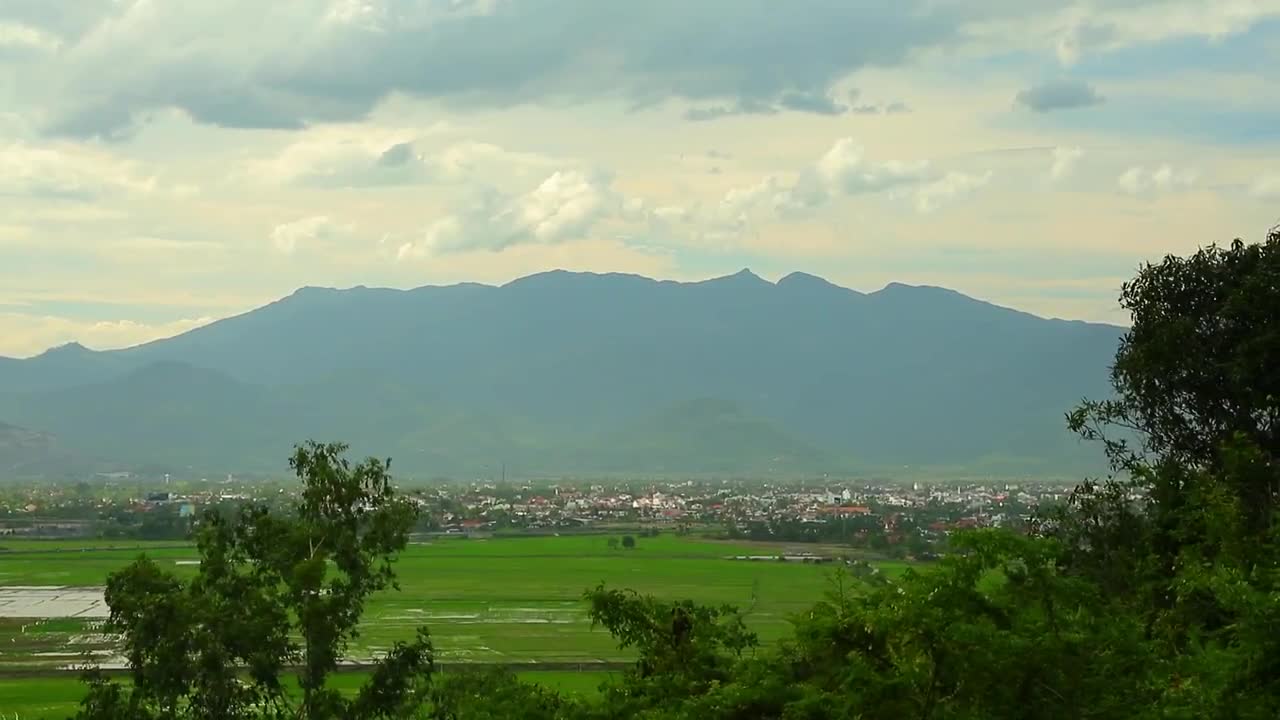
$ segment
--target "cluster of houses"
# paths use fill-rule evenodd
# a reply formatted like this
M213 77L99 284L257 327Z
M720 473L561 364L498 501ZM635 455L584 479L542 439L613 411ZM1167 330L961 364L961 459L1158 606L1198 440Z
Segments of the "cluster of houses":
M639 486L565 483L537 484L476 483L468 486L443 486L415 495L425 512L432 515L443 532L470 532L511 528L570 528L624 522L666 525L746 524L784 521L813 524L873 519L892 533L905 515L914 519L912 524L936 533L969 527L1004 524L1023 518L1043 502L1063 499L1066 488L985 484L946 486L848 484L843 487L737 482L683 481Z
M833 524L863 528L874 526L894 537L902 523L934 535L961 528L1016 523L1043 503L1063 501L1069 487L1031 483L898 483L824 479L810 483L772 483L741 480L691 480L660 482L482 482L401 488L402 492L420 504L426 531L461 533L511 529L562 529L628 523L675 527L701 525L738 526L785 523L817 526ZM29 488L0 497L0 534L76 534L89 531L92 519L123 512L138 515L161 512L190 518L203 507L245 501L290 502L297 486L222 482L186 483L182 489L154 483L148 492L133 478L108 478L103 485L58 485Z

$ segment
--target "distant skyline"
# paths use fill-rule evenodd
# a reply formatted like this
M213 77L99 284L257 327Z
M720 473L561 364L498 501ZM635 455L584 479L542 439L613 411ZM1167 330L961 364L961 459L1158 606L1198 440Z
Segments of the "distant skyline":
M1280 21L1280 0L1123 0L1073 3L1045 0L799 0L793 3L717 0L611 3L598 0L80 0L6 0L0 4L0 356L27 356L73 340L99 350L144 342L259 306L307 285L409 287L470 281L497 283L556 268L693 281L749 268L770 281L799 270L866 292L892 282L937 285L1042 316L1124 323L1115 295L1141 262L1238 237L1258 241L1280 218Z

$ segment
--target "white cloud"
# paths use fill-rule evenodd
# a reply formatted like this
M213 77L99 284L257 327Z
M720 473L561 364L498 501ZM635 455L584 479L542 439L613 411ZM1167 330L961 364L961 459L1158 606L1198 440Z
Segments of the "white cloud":
M67 144L39 145L12 143L0 148L0 196L7 196L88 201L113 192L153 193L159 186L156 176L143 174L136 164L84 146Z
M7 21L0 17L0 53L5 50L50 52L59 49L62 43L57 37L38 28L15 22Z
M958 197L988 183L992 176L990 172L972 174L954 170L943 172L924 160L908 161L893 160L874 161L867 158L865 149L846 136L838 140L810 166L801 170L793 181L786 181L773 174L754 185L730 189L717 208L720 233L749 226L752 215L763 209L770 218L789 218L809 213L840 197L883 193L890 198L913 198L916 209L923 213L932 212L947 200Z
M965 27L968 46L981 51L1007 52L1016 48L1038 51L1051 47L1062 65L1074 65L1088 52L1102 52L1192 37L1219 39L1244 32L1262 22L1280 15L1280 3L1275 0L1127 0L1110 2L1067 3L1060 0L1023 0L1014 4L981 4L989 9L982 18L976 18Z
M354 226L337 222L324 215L317 215L296 220L278 225L271 231L270 238L277 251L286 254L290 254L320 242L324 242L348 236L354 232Z
M992 171L987 171L978 175L952 171L938 179L921 185L915 193L917 211L924 213L931 213L946 202L966 195L988 184L992 177Z
M108 243L108 247L137 253L170 254L180 253L185 254L196 252L209 253L221 253L227 249L225 245L217 242L201 240L182 240L165 237L139 235L116 240Z
M593 225L605 216L619 213L624 206L621 196L611 187L611 179L603 173L588 173L576 170L563 170L552 173L530 191L516 195L508 195L491 188L477 192L466 208L442 217L429 225L419 240L403 244L398 251L398 258L474 250L500 251L512 246L527 244L553 244L586 238Z
M1198 181L1198 173L1190 168L1176 169L1167 163L1148 171L1144 166L1135 166L1128 169L1117 178L1117 184L1122 192L1133 195L1152 193L1172 192L1191 188Z
M1259 177L1250 185L1249 192L1250 196L1255 198L1269 200L1280 199L1280 173L1271 173Z
M351 187L416 183L431 179L437 170L417 146L432 135L442 131L444 126L424 130L349 126L325 126L311 129L270 157L251 161L246 169L250 178L262 183L276 185L303 185L333 187Z
M23 357L37 354L49 348L75 341L93 349L111 349L131 346L157 339L172 336L212 322L212 317L189 318L156 323L142 323L127 319L117 320L89 321L46 315L5 312L0 312L0 336L3 340L0 355Z
M867 162L862 147L855 144L852 138L845 137L838 140L815 164L815 171L827 186L847 194L873 193L901 185L921 182L929 176L929 167L926 161L904 162L891 160L881 163Z
M1061 180L1070 176L1083 154L1083 150L1078 147L1065 147L1059 146L1052 149L1052 162L1049 172L1050 180Z
M268 158L249 162L246 173L251 180L266 185L334 188L341 189L363 187L469 182L478 179L489 182L525 178L548 172L564 160L526 152L515 152L492 143L461 141L441 146L434 136L450 131L447 125L424 130L347 126L317 127L298 133L303 136Z

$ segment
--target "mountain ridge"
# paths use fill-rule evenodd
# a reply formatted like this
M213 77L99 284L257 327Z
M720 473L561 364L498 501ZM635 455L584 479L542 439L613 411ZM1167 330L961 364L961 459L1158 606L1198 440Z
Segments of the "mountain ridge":
M1118 328L1123 326L1103 322L1043 315L981 299L960 291L942 286L891 281L877 290L863 291L837 284L817 275L802 271L793 271L772 282L756 274L747 267L735 273L692 281L651 278L637 273L575 271L556 269L534 273L497 284L468 281L446 284L428 284L404 288L360 284L346 287L311 285L303 285L286 295L250 310L214 320L207 324L190 329L176 335L147 341L119 348L97 349L83 345L79 340L72 340L47 348L34 356L22 357L0 355L0 363L30 361L42 356L69 351L76 353L110 353L124 351L168 340L229 320L247 315L298 296L337 295L366 292L407 293L456 288L497 290L515 286L525 281L546 276L566 277L627 278L646 281L650 283L689 286L730 279L747 273L768 285L779 287L804 282L846 292L856 296L871 297L889 290L939 290L972 301L1048 320Z
M544 272L498 286L473 283L413 288L305 288L256 309L168 338L118 350L92 351L73 343L28 359L0 362L0 420L53 432L70 448L122 464L163 459L181 467L225 464L227 471L278 466L290 443L308 437L355 440L358 449L401 457L412 472L466 473L501 456L542 472L706 470L774 474L911 466L986 467L997 457L1009 472L1057 472L1097 453L1076 447L1062 426L1062 414L1082 397L1107 393L1106 369L1123 329L1115 326L1044 318L940 288L892 283L870 294L843 288L814 275L791 273L772 283L747 270L692 284L618 273ZM726 403L734 412L698 413L698 398Z

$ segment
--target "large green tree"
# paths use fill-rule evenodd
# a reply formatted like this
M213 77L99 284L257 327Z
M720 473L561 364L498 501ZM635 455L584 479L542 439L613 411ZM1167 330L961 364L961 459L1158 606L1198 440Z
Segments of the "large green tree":
M105 596L111 613L106 627L122 636L130 683L121 685L91 672L89 692L78 716L83 720L170 718L270 718L347 719L390 717L416 703L433 670L432 647L424 629L411 641L396 644L373 668L372 676L353 698L341 695L326 683L356 636L365 601L375 592L395 586L392 559L404 548L416 514L414 506L395 494L388 472L389 462L371 458L354 465L344 458L345 445L310 443L297 447L289 463L303 484L300 502L287 514L248 504L233 518L214 510L203 516L198 529L199 568L194 577L184 581L144 556L109 578ZM294 674L299 693L291 692L286 678Z
M1195 717L1275 717L1280 711L1280 645L1275 640L1280 620L1280 530L1275 509L1280 489L1280 229L1272 229L1262 243L1205 247L1186 257L1168 256L1161 263L1144 266L1122 290L1121 304L1132 313L1133 325L1121 343L1112 373L1114 397L1085 403L1068 415L1070 426L1087 438L1103 440L1119 474L1107 481L1084 483L1075 493L1070 507L1055 518L1055 534L1065 542L1064 569L1099 584L1113 601L1142 618L1147 638L1159 644L1157 653L1173 669L1162 701Z
M1237 239L1227 247L1207 246L1186 257L1169 256L1159 263L1145 265L1121 290L1120 305L1132 315L1132 326L1122 339L1112 371L1115 398L1084 403L1068 416L1071 427L1087 437L1108 440L1112 455L1122 469L1168 463L1187 468L1223 471L1231 448L1242 443L1258 450L1273 467L1280 456L1280 228L1270 230L1264 242L1249 245ZM1268 528L1280 489L1280 473L1237 479L1248 482L1234 489L1245 511L1248 527L1259 532Z

